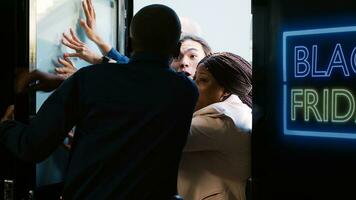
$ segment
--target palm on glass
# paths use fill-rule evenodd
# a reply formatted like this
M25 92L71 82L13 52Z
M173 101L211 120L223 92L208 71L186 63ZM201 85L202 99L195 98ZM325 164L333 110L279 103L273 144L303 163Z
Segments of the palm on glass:
M63 59L61 58L58 59L58 62L63 66L61 67L57 67L55 68L56 74L63 77L63 78L67 78L77 71L77 69L70 59L69 59L67 54L64 54Z
M93 41L99 48L104 55L105 55L110 51L112 47L101 38L96 32L96 15L95 10L92 3L92 0L84 0L82 3L83 10L86 17L86 20L80 19L80 24L89 39Z
M70 36L64 33L63 32L63 36L62 43L66 46L76 51L74 52L76 53L67 53L66 52L65 57L78 57L92 64L95 64L100 63L101 59L101 56L97 54L90 49L89 49L87 45L81 41L79 39L71 28L70 29Z
M95 34L96 22L96 14L92 4L92 1L90 0L85 0L82 2L82 6L86 17L86 21L85 22L82 18L80 21L80 24L81 26L84 30L89 39L93 41L97 41L98 39L98 37L96 33Z

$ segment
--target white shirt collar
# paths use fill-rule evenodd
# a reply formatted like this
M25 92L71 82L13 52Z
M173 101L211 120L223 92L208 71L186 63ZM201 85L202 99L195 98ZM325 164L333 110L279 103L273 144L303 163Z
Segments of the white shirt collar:
M205 107L197 111L193 114L193 117L201 115L223 115L228 117L232 119L235 125L241 129L249 133L252 129L252 109L241 101L239 97L236 95L232 95L224 101L215 103Z

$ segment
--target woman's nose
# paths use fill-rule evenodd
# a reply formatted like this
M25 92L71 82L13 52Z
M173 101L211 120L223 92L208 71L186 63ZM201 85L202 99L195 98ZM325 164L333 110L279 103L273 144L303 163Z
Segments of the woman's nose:
M189 63L187 59L183 58L181 61L180 67L183 68L185 68L189 67Z

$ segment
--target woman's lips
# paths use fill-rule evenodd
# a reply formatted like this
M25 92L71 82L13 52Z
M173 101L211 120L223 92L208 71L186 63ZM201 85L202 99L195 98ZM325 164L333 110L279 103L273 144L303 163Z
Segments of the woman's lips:
M189 77L192 75L189 73L190 72L185 71L184 74Z

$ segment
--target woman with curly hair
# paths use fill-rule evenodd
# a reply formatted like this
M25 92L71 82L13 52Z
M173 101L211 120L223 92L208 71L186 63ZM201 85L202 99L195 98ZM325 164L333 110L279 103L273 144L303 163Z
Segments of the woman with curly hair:
M231 53L215 53L206 57L198 64L197 71L194 78L200 94L193 118L191 128L184 151L180 165L178 180L178 189L179 193L184 199L191 200L211 199L238 200L245 200L245 188L247 180L250 175L251 161L250 143L252 126L252 68L250 64L241 57Z

